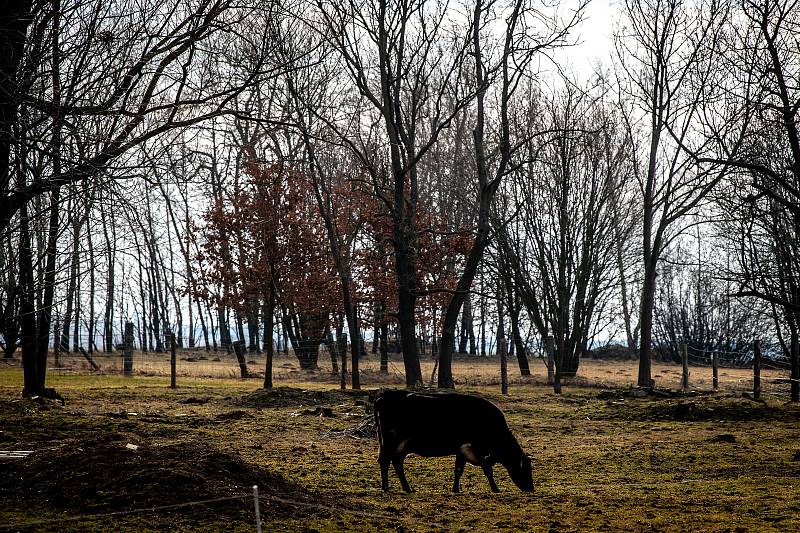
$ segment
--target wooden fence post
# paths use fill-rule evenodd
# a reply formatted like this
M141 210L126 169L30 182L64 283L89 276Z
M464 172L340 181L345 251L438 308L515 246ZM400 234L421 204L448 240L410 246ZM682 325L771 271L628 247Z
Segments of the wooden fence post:
M170 337L170 353L171 351L170 364L171 375L170 388L172 389L176 389L176 343L175 334L171 332Z
M501 387L501 392L504 396L508 394L508 382L507 359L507 342L504 336L501 336L498 341L498 348L500 359Z
M754 340L754 347L753 374L754 375L753 392L753 399L760 399L761 389L761 363L762 355L761 351L760 340Z
M681 346L682 368L682 389L685 391L689 389L689 380L688 357L688 346L686 343L682 343Z
M554 385L554 337L549 335L546 339L545 345L547 360L547 385Z
M134 324L129 321L125 323L123 343L123 375L129 377L133 375L133 352L134 330Z
M713 350L712 355L712 372L713 390L719 390L718 369L718 352Z

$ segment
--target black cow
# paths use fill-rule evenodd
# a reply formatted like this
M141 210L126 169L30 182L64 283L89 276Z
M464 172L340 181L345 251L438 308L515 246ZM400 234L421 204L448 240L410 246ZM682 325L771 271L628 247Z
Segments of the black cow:
M377 395L374 405L374 409L380 447L379 458L383 490L388 492L388 469L391 462L405 492L412 492L404 473L403 464L405 457L411 453L427 457L456 455L453 490L459 493L461 476L466 462L482 467L493 492L500 492L493 478L492 466L499 462L507 469L512 480L522 491L533 491L531 458L525 454L510 430L500 409L489 401L479 397L454 393L419 393L400 390L386 390Z

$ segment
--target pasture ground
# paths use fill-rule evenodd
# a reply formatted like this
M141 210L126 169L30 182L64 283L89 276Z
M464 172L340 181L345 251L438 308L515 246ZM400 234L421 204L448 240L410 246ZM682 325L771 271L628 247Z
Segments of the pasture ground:
M692 369L697 396L635 397L630 386L636 371L636 362L584 361L576 382L557 397L544 384L543 367L536 362L533 378L520 378L513 369L510 395L499 395L496 361L457 361L454 371L459 390L480 393L500 405L523 447L535 456L535 493L519 493L500 465L495 470L501 493L492 495L480 469L467 466L460 495L451 494L453 459L408 458L406 471L415 493L405 496L392 472L390 495L380 491L376 440L340 433L368 420L366 392L338 391L338 380L326 372L302 374L288 357L277 361L277 388L268 393L260 389L261 381L180 376L177 390L167 388L169 378L159 375L90 375L79 370L51 372L47 382L66 398L66 405L20 399L21 368L0 365L0 450L34 450L28 459L0 463L0 530L19 531L255 531L250 485L259 484L264 531L640 531L800 531L800 407L786 403L786 385L773 382L786 372L764 371L765 400L757 402L741 395L748 387L748 370L721 369L722 392L710 393L710 369ZM677 387L680 367L655 364L654 374L660 387ZM380 379L368 360L362 383L364 389L398 385L396 375ZM212 499L219 501L147 512L140 510Z

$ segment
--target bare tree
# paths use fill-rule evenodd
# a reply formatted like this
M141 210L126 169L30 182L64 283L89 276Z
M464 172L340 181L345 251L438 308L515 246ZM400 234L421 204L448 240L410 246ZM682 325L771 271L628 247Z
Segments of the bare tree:
M516 150L525 145L525 136L536 132L525 132L518 138L512 138L512 125L509 116L509 107L522 81L530 74L529 66L538 53L563 44L570 30L580 21L584 4L580 2L574 12L565 21L554 15L546 15L546 11L531 3L516 1L507 6L491 3L484 4L480 1L475 4L472 23L472 52L475 72L476 112L473 135L477 183L477 192L474 209L476 213L477 225L472 246L468 253L455 290L445 312L442 329L442 344L439 360L438 386L453 389L452 358L458 316L490 238L490 206L502 179L516 166L512 159ZM491 119L486 108L486 100L489 95L497 98L500 108L494 126L499 133L496 146L489 146L486 133L487 121ZM491 50L496 47L486 44L488 30L495 16L506 22L498 53L494 58ZM534 28L544 28L536 34Z
M26 369L25 388L27 394L40 394L44 389L44 372L56 291L59 247L65 185L91 179L95 185L108 178L128 177L135 158L131 149L172 130L189 126L219 115L239 112L231 102L247 85L277 74L282 67L268 64L271 41L258 38L258 34L238 32L235 26L260 7L249 8L224 0L197 0L188 5L184 2L130 2L96 3L79 1L44 3L20 2L0 22L0 31L10 32L13 53L3 59L2 92L16 97L3 100L0 132L0 231L20 243L18 289L12 295L19 303L3 302L2 310L16 309L22 325L20 332ZM242 76L223 76L231 50L249 38L247 49L261 67ZM115 299L114 273L109 271L105 328L105 348L110 350ZM164 287L156 284L152 307L162 319L169 302ZM103 212L107 217L107 242L114 240L111 213ZM160 271L150 282L162 280L164 262L158 257ZM46 228L41 225L41 209L48 211ZM113 253L107 264L113 270Z
M567 86L558 94L537 106L537 111L525 114L540 122L534 127L552 133L526 145L527 163L517 174L507 192L509 204L518 207L520 223L514 226L514 236L506 231L500 241L524 303L542 340L551 335L555 341L555 391L559 392L563 378L576 375L581 355L587 351L596 324L618 280L616 264L618 217L616 207L629 149L619 118L596 91L579 90L576 86Z
M721 74L717 82L719 96L704 100L703 143L681 142L683 149L705 167L711 169L728 168L731 178L719 202L725 217L731 219L726 237L735 239L739 251L738 296L759 298L773 305L779 336L792 367L792 401L800 401L800 273L800 251L797 245L800 226L800 138L797 125L800 95L796 82L800 53L797 46L797 35L800 28L800 7L795 1L743 1L736 11L725 39L717 43L722 59L716 69ZM782 328L789 329L789 343L783 342Z
M471 31L465 37L451 30L459 26L454 13L444 2L376 0L364 3L336 0L317 2L318 16L322 23L320 31L330 41L360 99L347 111L353 115L338 124L329 118L327 122L367 169L374 193L391 213L395 269L397 278L398 307L397 314L407 385L416 387L422 385L416 338L417 267L416 244L418 236L417 219L420 185L420 164L458 113L475 94L459 86L459 70L469 50ZM381 124L381 133L365 143L365 137L375 133L376 124Z
M617 62L620 73L621 91L631 99L626 113L635 156L634 165L635 177L639 184L642 204L642 247L643 275L640 303L640 340L638 385L652 386L651 363L653 312L659 260L672 239L681 232L684 216L694 211L724 175L722 171L698 168L694 160L681 150L681 143L691 136L698 122L701 101L707 97L717 55L716 45L728 16L726 4L713 0L696 4L675 0L660 1L624 2L624 23L616 36Z

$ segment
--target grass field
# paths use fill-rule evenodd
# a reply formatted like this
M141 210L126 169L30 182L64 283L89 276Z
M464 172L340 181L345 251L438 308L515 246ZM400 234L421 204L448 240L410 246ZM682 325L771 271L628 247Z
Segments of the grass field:
M499 395L496 361L459 361L454 369L460 390L482 394L500 405L523 447L535 456L535 493L518 492L501 466L495 470L502 493L492 494L480 469L467 466L460 495L451 494L453 458L408 458L406 471L415 493L405 496L392 473L390 494L380 491L376 441L354 437L353 429L369 419L366 393L341 392L329 371L305 375L289 358L276 360L277 388L268 393L259 389L260 381L195 377L183 370L176 390L167 389L168 378L162 375L88 375L76 367L52 372L47 382L65 397L67 406L19 398L21 369L0 366L0 450L34 450L29 458L0 464L0 530L39 531L255 530L251 484L259 484L264 531L596 531L800 531L800 407L786 403L785 372L764 371L765 401L754 401L741 395L753 384L747 370L721 369L723 391L710 393L710 369L691 369L697 396L637 397L629 389L636 371L635 363L585 361L576 382L557 397L544 384L543 368L538 362L532 379L513 377L510 396ZM653 372L660 387L677 387L680 367L656 364ZM362 384L366 390L394 384L396 373L382 379L368 360ZM212 499L219 501L147 512L142 509Z

